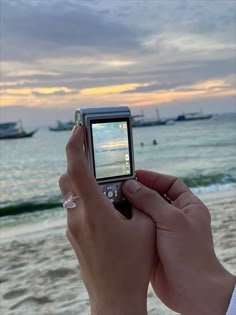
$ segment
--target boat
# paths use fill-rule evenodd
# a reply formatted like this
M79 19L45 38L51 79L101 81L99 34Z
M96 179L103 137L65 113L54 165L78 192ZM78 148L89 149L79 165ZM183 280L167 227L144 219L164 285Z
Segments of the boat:
M159 121L158 120L154 121L150 121L148 120L144 121L144 120L139 121L134 119L132 123L132 127L136 128L137 127L143 127L156 126L167 125L167 121L163 120Z
M57 126L55 127L48 127L50 131L65 131L72 130L75 124L73 121L65 122L63 122L59 120L57 122Z
M160 116L158 108L156 108L157 119L155 120L145 120L144 118L144 114L143 110L141 115L136 115L132 116L132 127L136 128L137 127L144 127L155 126L159 126L168 125L170 121L169 119L160 119ZM173 120L172 121L173 123Z
M202 114L202 112L195 112L191 113L185 113L178 115L175 119L174 117L174 121L178 122L187 121L204 120L212 118L213 115L209 114Z
M21 120L18 121L1 123L0 124L0 140L7 139L11 139L28 138L33 136L38 130L39 129L36 129L30 132L26 132L23 127Z

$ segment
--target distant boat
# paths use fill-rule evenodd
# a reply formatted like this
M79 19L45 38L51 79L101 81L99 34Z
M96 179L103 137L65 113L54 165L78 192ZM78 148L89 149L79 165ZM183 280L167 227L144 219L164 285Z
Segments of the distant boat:
M48 127L50 131L65 131L72 130L75 124L73 121L66 122L58 121L57 122L57 126L55 127Z
M142 121L133 120L132 125L134 128L139 127L145 127L154 126L167 125L167 121L164 120L160 121L151 121L145 120L147 121L141 120Z
M170 119L165 119L167 120L160 119L160 116L158 108L156 108L157 119L155 120L146 120L144 119L144 115L143 111L141 115L138 115L132 116L132 127L136 128L137 127L142 127L157 126L161 126L170 124ZM173 119L172 122L173 124Z
M186 113L186 114L184 113L180 115L177 116L174 120L174 121L178 122L187 121L204 120L212 118L213 115L209 114L202 114L202 112L196 112L192 113Z
M26 132L23 127L21 120L20 120L16 122L12 122L0 123L0 140L7 139L15 139L32 137L37 131L39 129L36 129L30 132Z

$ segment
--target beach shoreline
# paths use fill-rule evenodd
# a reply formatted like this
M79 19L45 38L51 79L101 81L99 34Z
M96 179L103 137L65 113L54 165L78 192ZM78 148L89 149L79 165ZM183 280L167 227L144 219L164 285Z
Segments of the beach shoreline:
M50 315L54 314L61 315L73 315L77 314L86 315L90 314L88 297L81 278L78 262L65 236L66 221L65 216L53 224L49 221L43 225L36 230L36 225L31 226L27 233L26 224L17 230L15 236L4 233L4 229L1 229L1 235L0 250L1 254L0 265L1 307L4 315L22 314L29 315L35 314L40 315ZM236 229L233 224L236 208L236 198L235 191L231 191L205 194L199 197L208 205L212 216L212 227L216 252L221 262L229 272L235 273L236 258L235 251L234 242L236 238ZM150 286L148 293L148 315L155 315L158 313L165 315L169 315L176 314L165 307L156 297Z
M45 235L56 234L61 234L66 228L66 213L62 207L51 210L37 211L37 219L32 222L23 222L6 226L2 225L0 228L0 243L5 242L12 241L16 238L23 238L29 239L33 237L42 237L45 233ZM236 189L229 189L231 190L215 191L216 192L198 193L197 196L209 207L214 207L215 204L219 205L219 204L231 202L236 202ZM44 211L48 211L48 215L52 210L56 214L48 217L40 221L40 213L43 218ZM58 217L55 216L58 212ZM19 215L18 218L23 215Z

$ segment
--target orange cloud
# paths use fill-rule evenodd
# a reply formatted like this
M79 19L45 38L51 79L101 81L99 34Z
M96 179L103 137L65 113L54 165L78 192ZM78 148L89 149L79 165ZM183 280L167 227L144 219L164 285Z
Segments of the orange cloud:
M40 88L36 88L32 89L28 88L8 89L4 90L4 88L1 92L2 95L29 95L34 93L35 92L48 95L49 94L53 94L53 93L62 91L66 93L68 93L72 91L72 90L66 87L44 87Z
M138 87L142 86L146 86L150 84L142 84L134 83L130 83L128 84L117 85L109 86L98 87L92 88L82 89L80 92L81 95L94 95L103 94L101 95L110 94L114 94L123 92L129 90L133 90Z
M24 104L28 106L54 107L56 103L57 107L71 106L81 104L92 107L103 104L105 106L109 105L114 106L122 105L124 104L132 106L142 106L162 104L171 102L175 100L198 99L203 97L230 96L236 95L235 89L231 88L229 83L225 80L210 80L196 84L176 89L163 90L157 91L133 93L121 93L128 90L134 90L138 87L150 85L154 83L133 83L84 89L77 93L70 93L72 90L64 86L60 87L48 87L38 88L12 89L2 90L1 95L1 106L20 105ZM56 94L61 91L65 92L64 96ZM37 95L38 92L40 96Z
M62 91L66 93L68 93L72 92L72 90L66 87L53 87L47 88L49 87L45 87L43 88L37 88L33 90L33 92L37 92L43 94L53 94L53 93Z

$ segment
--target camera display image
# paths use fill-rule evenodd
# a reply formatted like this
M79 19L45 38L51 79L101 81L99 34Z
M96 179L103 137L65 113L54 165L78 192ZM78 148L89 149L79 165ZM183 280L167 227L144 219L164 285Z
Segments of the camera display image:
M93 123L92 128L93 141L95 166L96 176L97 179L108 178L117 176L128 175L130 174L130 158L129 151L128 134L128 130L127 121L121 121L117 122Z

